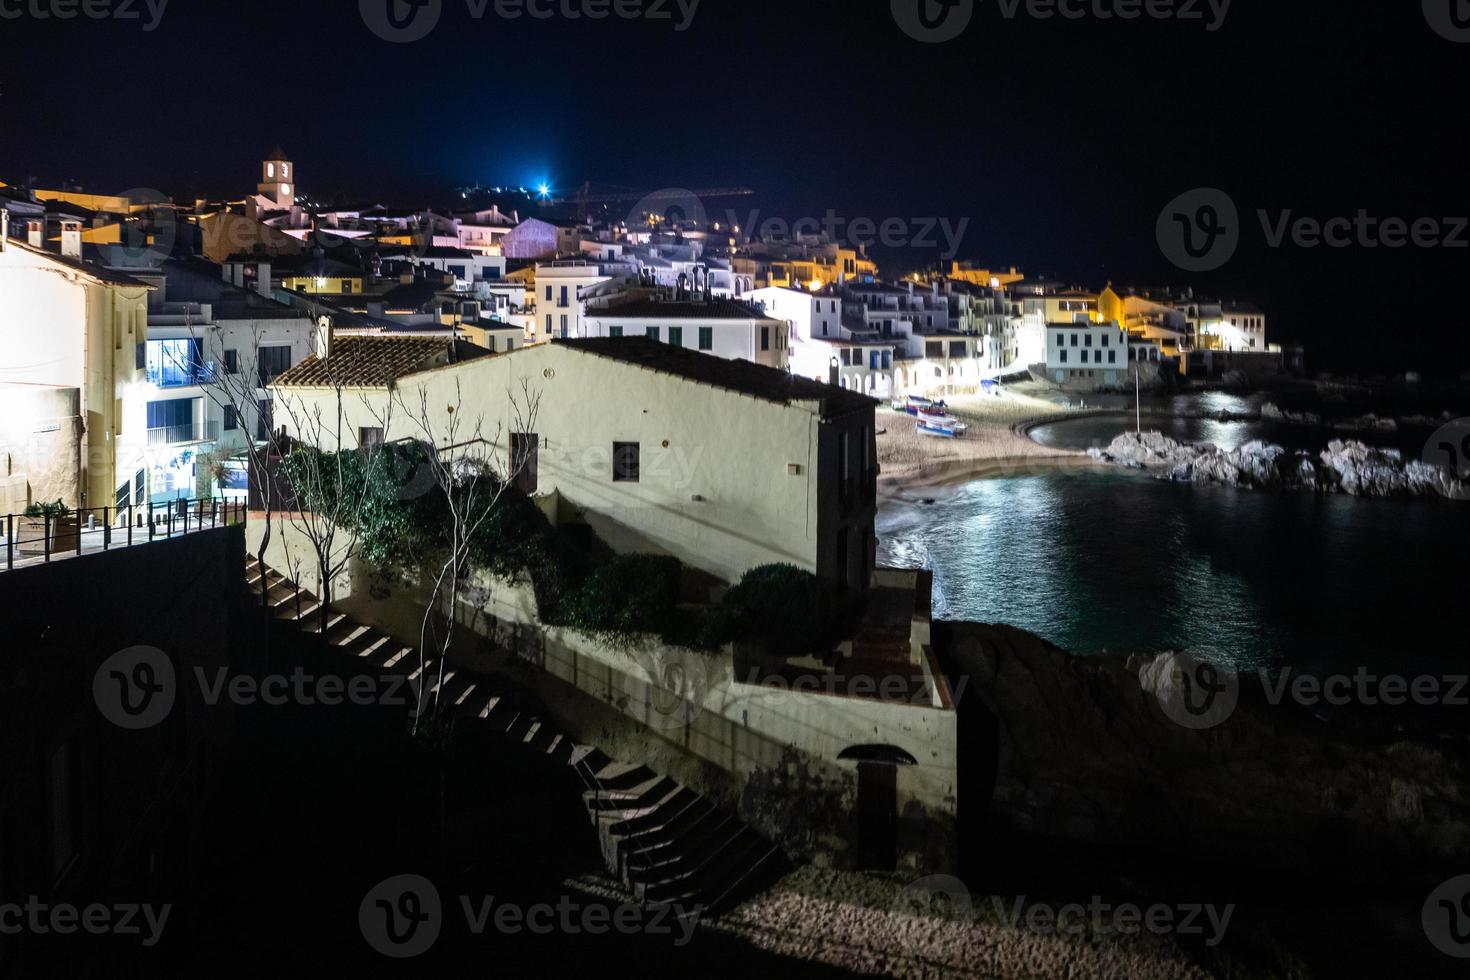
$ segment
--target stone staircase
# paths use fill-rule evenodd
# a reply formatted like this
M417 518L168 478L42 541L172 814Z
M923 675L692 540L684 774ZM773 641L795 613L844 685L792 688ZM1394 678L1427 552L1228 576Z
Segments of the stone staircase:
M612 760L594 746L578 744L541 715L536 706L525 699L490 689L486 678L446 669L441 682L438 664L430 657L420 666L417 650L333 610L326 618L325 643L330 652L353 662L356 669L404 673L425 699L437 693L459 718L477 721L547 758L548 764L572 766L585 787L583 798L609 873L641 903L680 905L681 910L720 911L770 882L787 867L778 847L755 832L732 812L687 787L640 764ZM264 604L277 620L294 624L304 633L316 634L322 629L319 599L253 557L247 557L247 584L257 598L265 588Z

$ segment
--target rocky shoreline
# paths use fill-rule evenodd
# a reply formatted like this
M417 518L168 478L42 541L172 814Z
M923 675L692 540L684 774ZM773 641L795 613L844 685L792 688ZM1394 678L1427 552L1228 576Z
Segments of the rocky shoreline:
M1439 495L1457 499L1466 496L1466 486L1442 469L1417 460L1405 460L1397 450L1372 447L1355 440L1334 440L1315 457L1304 451L1292 451L1272 443L1253 441L1229 451L1210 444L1185 444L1157 432L1120 434L1106 449L1090 449L1089 454L1094 460L1144 471L1168 480L1254 489L1286 489L1369 497L1430 496Z

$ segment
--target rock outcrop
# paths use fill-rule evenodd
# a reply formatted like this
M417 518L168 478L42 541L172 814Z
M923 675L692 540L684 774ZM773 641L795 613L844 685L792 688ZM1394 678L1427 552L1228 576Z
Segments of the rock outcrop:
M1444 469L1416 460L1405 460L1397 450L1376 448L1355 440L1334 440L1315 458L1303 451L1293 452L1275 444L1255 440L1230 451L1208 444L1196 445L1179 442L1158 432L1120 434L1107 448L1088 450L1093 459L1146 471L1171 480L1256 489L1293 489L1374 497L1442 495L1457 498L1463 495L1464 486Z
M1386 875L1456 866L1470 857L1470 738L1462 731L1424 731L1416 736L1377 721L1325 720L1290 702L1273 704L1256 675L1204 675L1182 655L1076 657L1016 628L968 623L935 623L935 643L970 702L961 699L962 765L988 755L995 785L986 802L1010 827L1030 835L1140 849L1168 858ZM1181 698L1198 700L1200 678L1220 689L1220 700L1197 713L1180 714ZM962 827L976 818L962 806ZM985 725L973 722L976 712L990 716Z

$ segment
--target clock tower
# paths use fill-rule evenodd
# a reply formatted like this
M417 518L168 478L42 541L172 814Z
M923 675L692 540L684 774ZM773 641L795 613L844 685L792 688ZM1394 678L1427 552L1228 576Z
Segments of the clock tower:
M295 202L296 185L294 167L282 150L278 147L262 162L262 179L258 186L258 194L272 202L273 207L284 210L290 209Z

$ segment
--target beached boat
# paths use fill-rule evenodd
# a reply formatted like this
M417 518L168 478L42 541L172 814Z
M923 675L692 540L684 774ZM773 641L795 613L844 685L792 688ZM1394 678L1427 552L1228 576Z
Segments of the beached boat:
M960 423L949 424L921 421L916 424L916 432L924 436L955 439L961 436L967 427Z

